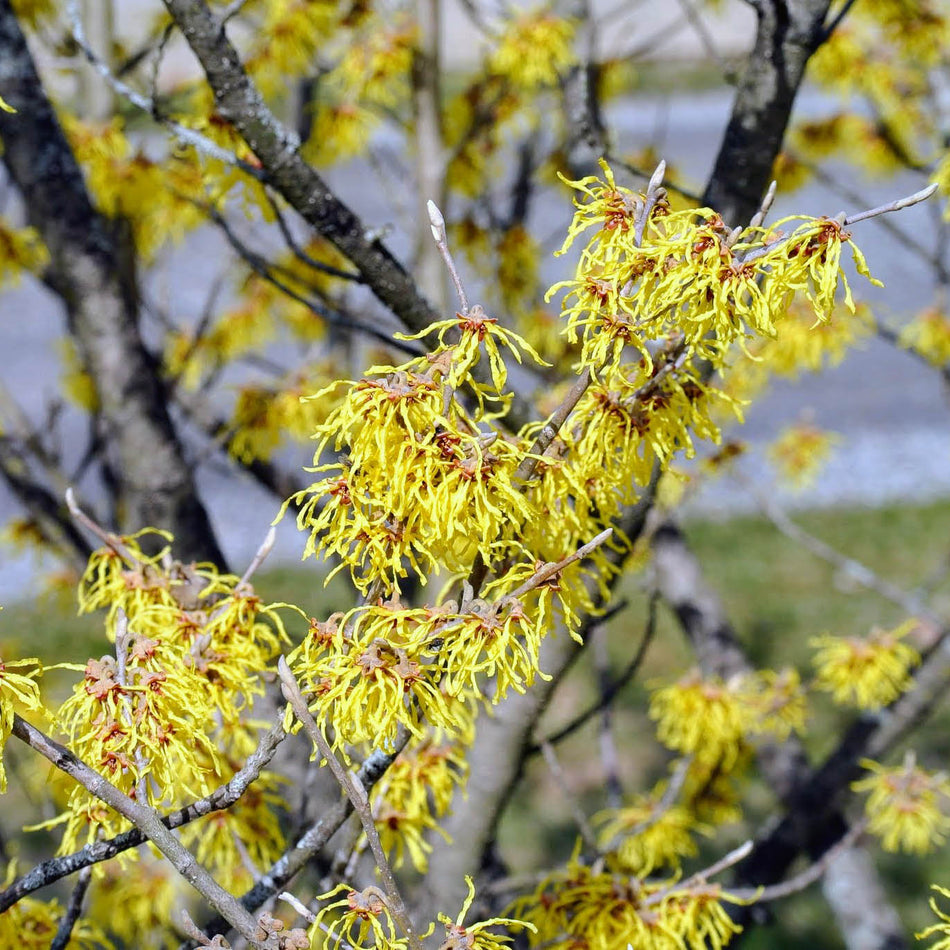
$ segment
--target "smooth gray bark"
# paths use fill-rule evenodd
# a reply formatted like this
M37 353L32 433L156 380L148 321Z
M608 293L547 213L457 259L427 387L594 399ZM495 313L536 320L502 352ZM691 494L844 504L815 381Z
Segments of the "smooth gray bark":
M831 0L757 0L752 3L758 19L755 41L740 78L731 114L713 170L703 196L703 203L717 211L731 227L747 223L757 209L770 182L773 164L780 150L798 90L803 80L809 58L825 37L824 26Z
M25 202L28 218L41 236L52 258L45 279L64 301L69 327L83 364L95 382L100 404L99 417L108 476L114 487L123 530L155 525L175 533L177 555L183 559L210 560L223 566L223 559L168 412L158 366L144 347L138 327L138 300L133 249L122 243L122 227L106 219L93 206L81 172L42 85L10 0L0 0L0 93L17 113L0 113L0 138L3 144L3 162Z

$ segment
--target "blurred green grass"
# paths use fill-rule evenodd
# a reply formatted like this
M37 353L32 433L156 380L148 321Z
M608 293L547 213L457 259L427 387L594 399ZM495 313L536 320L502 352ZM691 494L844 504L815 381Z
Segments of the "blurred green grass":
M788 539L761 517L747 516L720 521L690 520L683 529L754 664L776 668L793 664L807 677L810 671L809 638L819 633L864 634L874 625L891 626L905 619L900 609L874 593L855 586L827 564ZM794 519L810 532L908 590L927 589L936 612L950 615L950 502L803 513ZM656 637L637 680L624 689L614 709L613 730L622 757L624 787L632 793L647 790L665 773L669 756L656 742L646 708L649 684L678 675L693 661L673 616L661 609ZM0 656L39 656L44 663L81 662L107 651L101 616L76 616L75 600L60 591L0 611ZM531 762L516 801L501 826L499 846L513 870L551 866L569 854L576 837L568 803L539 760ZM814 889L773 906L776 925L757 929L745 945L756 950L817 950L842 946ZM312 565L288 565L262 571L256 580L257 592L267 601L291 601L320 619L353 604L348 584L340 576L326 588ZM883 855L874 848L908 927L920 928L932 920L926 905L929 882L950 883L950 864L941 853L924 860ZM574 785L572 789L589 814L605 807L603 777L598 756L596 723L591 723L557 748L559 756ZM620 591L630 604L608 624L609 654L616 670L635 652L646 616L645 574L626 577ZM539 733L544 735L585 706L593 695L594 673L587 655L560 686ZM925 767L940 768L950 757L950 717L940 712L912 741ZM849 715L818 699L807 743L814 760L827 753ZM727 829L709 845L708 855L716 855L746 837L773 804L768 790L756 785L750 791L747 827ZM48 683L53 692L64 690L77 674L60 671ZM4 814L3 833L9 837L16 823ZM301 622L290 623L300 636Z

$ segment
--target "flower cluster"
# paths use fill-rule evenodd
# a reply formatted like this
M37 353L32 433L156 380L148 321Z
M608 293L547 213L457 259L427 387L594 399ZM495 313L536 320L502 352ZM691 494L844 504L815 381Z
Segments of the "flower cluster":
M488 426L485 402L497 399L507 380L499 345L520 356L520 349L535 355L529 346L476 307L469 316L435 324L426 331L439 333L438 351L396 367L373 367L363 379L350 384L339 405L319 428L314 471L324 476L291 500L301 505L296 522L310 533L305 556L321 551L336 554L363 592L377 582L385 592L398 591L400 579L412 569L424 583L428 573L442 565L452 571L469 569L477 553L490 563L499 553L496 545L532 514L514 475L523 457L523 448ZM458 402L455 393L464 384L478 394L479 412L472 416ZM477 383L470 375L483 353L487 355L492 384ZM344 453L338 461L322 462L328 449ZM450 330L458 330L458 342L449 346L445 337ZM324 398L335 386L313 398Z
M731 919L723 904L738 902L717 885L681 886L672 881L645 881L595 870L573 859L565 869L549 875L533 893L516 901L511 911L537 928L530 936L530 945L561 949L582 946L598 950L627 950L629 946L651 950L720 950L742 929Z
M245 726L242 719L262 687L259 679L286 636L276 605L263 605L249 586L206 565L184 565L172 560L167 544L153 554L142 550L171 540L158 532L144 532L132 537L114 538L112 545L94 552L80 584L80 610L107 609L106 626L116 652L76 667L84 676L53 717L77 755L130 796L149 805L168 807L207 793L215 785L227 780L250 750L247 742L230 757L230 748ZM93 841L100 831L116 832L126 826L118 816L103 807L80 785L69 791L66 813L52 823L66 822L61 849L70 851L81 841ZM242 827L244 846L250 850L276 830L272 816L274 795L265 791L226 818L231 832ZM220 851L209 836L202 842L209 854Z
M862 760L861 765L872 774L851 786L856 791L869 793L865 808L869 821L869 830L881 838L882 845L886 851L903 851L916 854L927 854L945 842L950 820L945 811L950 800L950 782L945 773L929 773L917 766L913 754L909 753L901 767L888 768L870 760Z
M631 804L601 813L594 818L601 824L599 839L602 848L611 852L617 871L644 877L661 868L679 869L681 858L694 857L699 853L694 835L708 833L709 827L697 821L690 809L684 805L664 802L663 795L666 787L664 783L648 795L639 795Z
M605 365L616 370L627 345L636 349L648 368L652 361L651 342L681 333L690 352L718 361L729 345L748 334L771 337L796 292L806 297L818 322L829 320L839 282L844 283L845 305L853 310L849 285L840 268L841 251L851 237L837 220L794 217L781 220L768 230L756 227L733 233L710 208L672 212L662 195L655 201L617 185L610 167L603 162L604 180L593 176L569 183L582 197L574 200L578 210L560 253L565 253L577 237L592 230L573 279L554 284L547 296L566 289L565 310L569 339L581 342L581 363L596 370ZM862 253L851 243L852 256L858 272L870 278ZM791 233L785 235L781 226L800 221Z
M769 457L783 478L799 490L812 485L825 462L837 438L834 434L822 430L808 423L801 423L786 428L769 448Z
M941 309L930 308L924 310L902 329L899 338L900 345L922 355L932 366L943 367L950 363L950 319Z
M416 871L425 873L428 866L428 854L433 848L425 836L432 832L440 832L437 821L449 812L454 791L465 784L468 776L468 766L465 753L474 735L474 720L471 709L456 703L457 722L463 725L462 735L451 740L439 730L431 730L425 739L404 750L389 769L376 791L373 807L373 814L382 846L397 868L402 866L406 853Z
M65 910L57 900L42 901L26 897L0 915L0 946L15 947L19 950L47 950L56 936ZM98 926L87 918L80 918L74 926L68 946L70 950L112 950L113 945Z
M894 701L913 684L910 672L920 661L920 654L903 639L918 627L912 619L889 631L875 628L864 638L841 638L826 634L809 641L816 651L813 661L817 669L815 687L831 693L835 702L863 709L878 709Z
M669 748L731 771L740 760L748 742L757 735L772 735L783 738L793 731L804 731L805 707L800 683L795 672L736 675L725 681L718 678L704 678L695 670L673 684L657 689L651 697L649 715L657 721L657 737Z
M531 92L543 87L555 87L560 74L576 60L571 48L574 32L572 23L545 10L536 10L524 13L509 22L489 60L489 72L503 77L520 90Z
M397 598L331 616L326 622L312 620L310 632L289 658L292 670L299 678L318 722L334 735L332 746L345 753L348 745L393 748L400 726L422 742L427 725L438 729L450 740L462 739L471 732L471 703L479 701L497 703L512 689L522 693L539 673L540 642L550 625L551 604L558 592L548 584L514 597L515 585L535 568L522 565L486 585L483 597L461 604L450 600L437 607L405 608Z

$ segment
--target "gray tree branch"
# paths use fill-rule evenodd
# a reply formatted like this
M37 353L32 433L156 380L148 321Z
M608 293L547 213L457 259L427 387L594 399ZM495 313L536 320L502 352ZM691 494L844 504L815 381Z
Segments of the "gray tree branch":
M727 223L733 226L747 222L755 212L771 178L772 166L781 146L795 100L810 56L826 37L823 27L831 0L761 0L754 5L758 21L755 40L739 81L732 111L714 167L703 196L703 203L719 212Z
M166 528L175 533L179 558L224 562L168 412L158 369L143 344L138 327L138 293L130 248L121 244L121 230L93 207L81 172L45 92L10 0L0 0L0 93L18 112L0 114L0 138L3 144L3 162L24 200L30 222L38 230L51 255L47 280L63 300L82 363L95 382L99 398L101 427L111 476L115 479L118 507L124 514L125 526L136 529L148 525Z
M706 581L699 563L677 525L668 519L654 532L652 540L657 589L676 615L695 652L703 675L725 677L753 671L719 597ZM908 945L898 916L886 899L875 867L861 848L853 845L830 862L824 872L823 892L835 916L839 931L851 950L897 950ZM804 748L795 736L780 743L765 743L757 748L757 758L766 781L787 807L812 775ZM847 829L847 822L839 806L827 816L844 833ZM827 848L808 851L812 860L818 860ZM744 879L757 885L765 882L744 873ZM862 919L861 927L854 927L855 916Z

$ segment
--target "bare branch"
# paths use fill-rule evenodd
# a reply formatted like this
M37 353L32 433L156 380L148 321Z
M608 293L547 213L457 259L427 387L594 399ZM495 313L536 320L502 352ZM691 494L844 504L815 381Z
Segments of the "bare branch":
M231 894L226 891L195 859L165 825L154 810L131 799L75 756L71 751L55 742L15 713L11 733L48 759L53 765L78 782L95 797L107 804L137 827L163 854L188 883L219 912L255 947L263 947L264 943L257 938L257 923Z
M422 944L417 931L412 922L377 832L367 792L357 776L344 769L336 758L328 742L308 709L297 682L284 657L278 660L278 671L282 685L282 693L331 770L352 804L362 825L384 884L390 911L406 935L413 950L422 950Z
M291 299L305 306L318 317L330 325L339 327L350 332L359 332L378 340L393 348L414 356L420 356L420 350L376 325L361 321L353 317L322 306L295 290L286 282L275 276L273 265L260 255L251 250L241 241L228 221L218 210L211 206L203 207L210 219L222 232L232 247L254 272Z
M108 531L99 525L80 508L77 502L74 489L71 487L66 490L65 497L68 509L74 520L85 528L131 566L140 562L125 544L120 536Z
M774 885L758 888L749 888L730 890L731 894L741 899L754 900L758 903L784 898L803 890L820 879L825 873L830 865L846 850L853 846L867 829L868 819L863 818L854 824L840 840L801 872L788 880Z
M240 588L247 584L273 549L276 539L276 528L272 525L268 530L264 540L259 547L250 563L236 586Z
M944 626L941 618L934 614L920 597L905 591L886 578L879 575L862 563L841 553L825 542L811 534L795 522L770 498L746 480L745 484L754 497L761 510L781 533L800 544L813 554L833 565L850 579L895 604L910 615L922 618L938 628Z
M31 893L77 871L107 860L145 842L148 838L141 830L135 828L107 840L94 842L74 853L49 860L36 866L0 892L0 913ZM283 713L282 709L276 723L261 737L255 750L230 780L202 799L161 818L163 825L169 829L181 827L214 811L226 809L237 802L271 760L280 744L287 737L282 725Z
M937 191L938 185L934 183L908 196L879 206L872 209L844 217L843 225L847 226L885 214L901 210L927 200Z
M366 283L360 274L340 269L314 258L305 252L294 237L289 225L278 203L268 190L267 195L268 202L285 242L297 259L320 273L361 284Z
M550 772L569 805L574 820L586 845L593 854L598 854L599 850L596 837L584 811L581 807L556 756L553 746L549 743L543 741L540 745L541 751Z
M656 631L657 608L659 592L654 589L649 600L647 623L636 652L631 660L621 673L608 685L602 691L598 701L576 715L572 720L542 741L555 745L579 729L593 716L610 705L625 685L633 679L642 664ZM535 754L540 751L540 743L529 748L528 753ZM605 618L598 618L598 622L604 622Z
M607 528L582 546L558 562L548 562L542 565L530 578L509 594L503 598L502 602L513 600L540 586L573 563L583 559L607 541L613 533L613 528Z
M262 177L260 170L250 165L205 136L168 118L161 116L154 100L142 95L114 75L107 64L89 45L86 37L78 0L67 0L67 10L74 40L87 60L105 81L116 93L166 127L184 144L188 145L211 158L239 168L250 176L258 179Z
M50 945L50 950L64 950L69 944L74 926L82 911L82 907L91 879L91 868L86 868L81 873L71 893L66 911L61 919L55 935Z
M462 317L467 317L469 313L469 301L448 244L444 217L435 202L430 199L427 203L427 210L432 236L447 268L460 301L460 312Z

